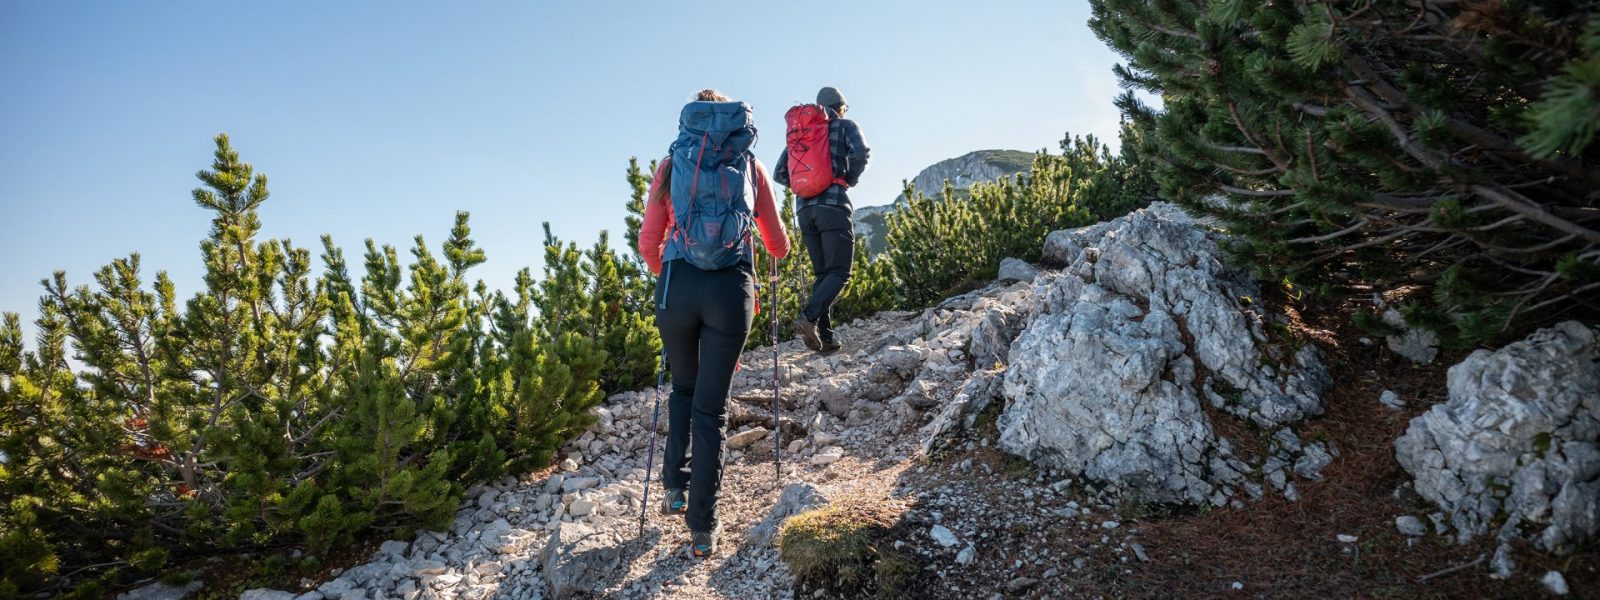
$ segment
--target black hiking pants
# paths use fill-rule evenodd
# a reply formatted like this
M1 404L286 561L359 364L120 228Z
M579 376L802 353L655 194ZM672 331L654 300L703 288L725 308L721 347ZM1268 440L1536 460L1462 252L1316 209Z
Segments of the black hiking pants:
M817 324L820 337L825 343L834 341L834 331L831 326L831 309L850 279L853 255L854 237L851 220L851 211L848 207L828 205L810 205L799 209L798 221L813 269L814 280L810 297L803 311L805 317Z
M755 294L751 267L746 264L715 271L701 270L680 259L668 263L658 284L656 321L672 374L667 437L661 478L666 488L688 489L687 526L691 531L710 532L716 527L716 501L722 478L727 401L734 369L752 326ZM685 458L692 442L692 457Z

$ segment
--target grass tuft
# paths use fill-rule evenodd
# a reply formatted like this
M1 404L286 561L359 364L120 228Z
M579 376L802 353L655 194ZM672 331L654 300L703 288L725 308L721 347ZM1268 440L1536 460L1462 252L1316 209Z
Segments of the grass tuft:
M786 562L803 589L822 589L852 595L876 595L880 597L894 597L916 570L914 563L882 546L890 529L898 518L896 511L864 499L844 499L790 518L779 531L778 545L780 558Z

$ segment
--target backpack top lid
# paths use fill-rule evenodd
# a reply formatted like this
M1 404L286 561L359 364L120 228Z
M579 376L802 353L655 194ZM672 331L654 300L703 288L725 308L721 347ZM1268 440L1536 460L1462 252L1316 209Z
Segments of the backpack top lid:
M693 101L684 106L680 115L678 145L699 143L703 138L720 150L720 154L726 157L737 156L748 150L755 143L756 131L752 111L749 105L741 101L729 102Z

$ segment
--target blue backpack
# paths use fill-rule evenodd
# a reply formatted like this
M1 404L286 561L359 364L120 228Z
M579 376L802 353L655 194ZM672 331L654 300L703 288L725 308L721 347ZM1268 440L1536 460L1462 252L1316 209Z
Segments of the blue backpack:
M756 140L756 130L750 107L742 102L695 101L686 105L680 114L679 136L669 149L672 164L670 187L675 222L664 250L664 260L684 259L702 270L718 270L734 266L743 261L754 263L751 243L752 207L755 190L753 179L753 155L749 150Z

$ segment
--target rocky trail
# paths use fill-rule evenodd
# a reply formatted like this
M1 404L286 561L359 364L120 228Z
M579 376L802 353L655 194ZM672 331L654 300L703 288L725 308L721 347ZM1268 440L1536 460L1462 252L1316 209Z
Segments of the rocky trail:
M730 400L728 453L718 516L724 526L722 552L710 560L695 560L687 555L688 535L681 518L655 512L661 483L652 479L651 502L642 536L638 520L654 392L648 390L615 395L606 401L595 428L569 445L555 470L475 487L450 532L422 532L415 540L387 542L371 563L350 569L302 596L349 599L387 597L534 598L586 594L614 597L789 597L795 583L773 545L779 519L830 499L865 499L876 502L911 504L907 474L916 470L924 438L918 427L924 409L948 399L968 373L961 328L969 311L932 310L925 313L886 313L839 330L857 349L823 357L790 340L779 346L781 423L784 428L781 482L775 470L772 425L772 351L764 348L745 353ZM856 394L873 399L834 415L827 404L843 410L843 396ZM828 387L843 382L873 382L873 387L844 390ZM891 403L882 401L900 397L914 381L918 398ZM932 327L942 311L947 328Z
M653 477L642 535L639 526L654 389L618 394L606 399L594 428L569 444L554 469L474 486L450 530L384 543L370 561L293 591L250 590L245 598L276 600L462 598L761 598L838 597L796 577L778 556L777 533L784 519L819 506L859 506L886 517L885 554L903 558L899 593L918 598L1065 597L1156 593L1108 586L1153 560L1190 560L1157 553L1139 516L1155 511L1248 513L1255 504L1292 505L1342 456L1339 442L1321 434L1302 436L1307 422L1325 413L1322 396L1334 384L1317 343L1293 335L1293 319L1268 311L1254 282L1222 266L1215 234L1171 206L1159 204L1114 221L1049 236L1043 270L1010 260L998 282L919 312L884 312L840 329L846 350L823 357L790 340L779 345L777 363L783 451L781 476L774 466L772 348L746 352L731 394L725 476L718 511L724 529L720 554L708 560L691 559L683 519L655 513L661 489ZM1440 548L1449 518L1439 513L1427 527L1405 520L1398 543L1410 548L1422 536ZM1572 328L1578 370L1594 369L1594 333ZM1560 533L1545 532L1542 539L1585 539L1595 524L1562 516ZM1244 582L1222 579L1211 593L1261 593ZM1589 459L1580 447L1588 429L1572 435L1571 463ZM1582 486L1598 485L1585 465L1571 467ZM1356 542L1321 540L1349 556ZM1561 502L1583 504L1558 488Z

